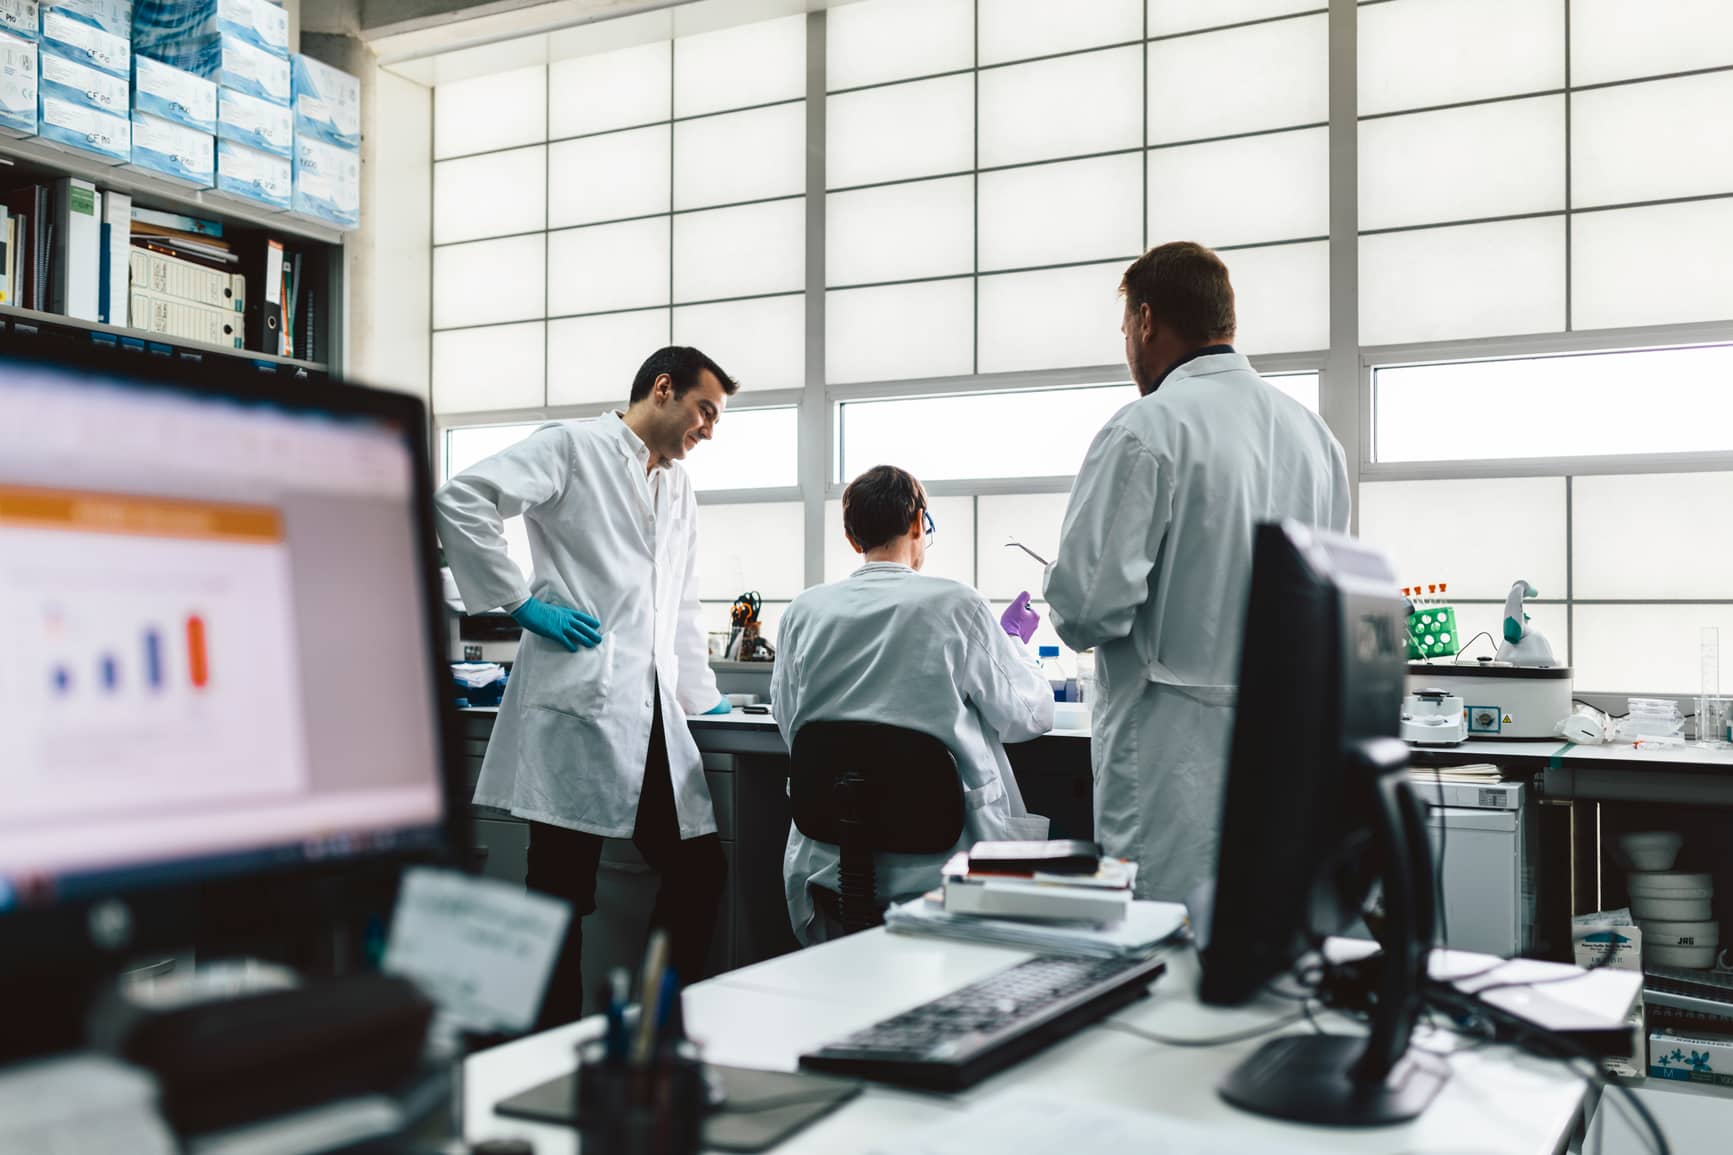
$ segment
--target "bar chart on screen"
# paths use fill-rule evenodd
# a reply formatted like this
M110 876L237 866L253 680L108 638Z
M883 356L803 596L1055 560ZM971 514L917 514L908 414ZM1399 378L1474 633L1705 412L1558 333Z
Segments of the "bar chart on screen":
M0 830L66 813L197 807L242 798L292 797L306 790L308 771L288 551L281 513L271 507L209 504L122 495L0 488L0 629L11 645L0 665Z

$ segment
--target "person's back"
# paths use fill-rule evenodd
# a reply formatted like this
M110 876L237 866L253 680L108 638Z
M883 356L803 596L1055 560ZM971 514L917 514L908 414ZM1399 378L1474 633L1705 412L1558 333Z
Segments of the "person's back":
M922 731L943 741L955 757L965 796L965 827L958 849L979 840L1045 838L1047 819L1027 815L1002 743L1028 740L1052 728L1052 690L1021 644L1009 638L979 593L957 582L919 574L914 566L923 557L904 536L866 547L869 560L849 578L805 591L793 601L780 622L771 700L777 723L791 746L801 727L811 721L873 721ZM826 908L839 883L837 848L813 841L791 827L784 869L791 923L804 944L823 940L836 930ZM915 895L935 886L949 851L938 855L882 855L877 877L880 900ZM902 562L883 559L903 545Z
M1224 342L1233 332L1232 295L1219 259L1199 246L1174 245L1155 250L1126 273L1128 359L1143 396L1116 415L1096 438L1078 475L1046 591L1056 631L1075 649L1096 648L1097 694L1092 710L1097 835L1107 852L1139 861L1138 896L1180 901L1213 871L1255 525L1283 519L1345 531L1350 516L1345 454L1320 418L1258 377L1245 358ZM1132 308L1140 265L1171 254L1189 266L1173 285L1156 289L1160 316L1183 319L1186 294L1201 295L1220 317L1188 341L1149 336L1151 312L1143 301L1142 327ZM1219 276L1218 297L1208 300L1211 270Z

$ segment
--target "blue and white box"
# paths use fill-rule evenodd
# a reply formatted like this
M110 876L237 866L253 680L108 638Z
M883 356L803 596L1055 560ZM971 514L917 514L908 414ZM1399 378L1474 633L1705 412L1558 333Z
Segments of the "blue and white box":
M50 96L45 91L40 98L38 135L40 139L82 154L94 155L114 164L124 164L130 160L130 120L100 111L86 104L73 102Z
M199 188L209 188L215 185L215 141L212 134L189 128L181 124L135 111L132 120L132 168L159 174Z
M288 107L291 99L290 65L287 58L277 56L226 34L206 47L180 51L171 45L158 45L148 51L153 58L213 81L221 87L231 88Z
M130 110L130 88L126 80L49 50L40 53L40 88L43 95L86 107L113 116L127 118Z
M293 185L291 161L232 141L217 140L216 189L276 208L287 210L291 207Z
M291 57L296 138L312 138L328 144L354 149L359 148L361 135L360 82L358 78L305 55L296 54Z
M217 87L214 82L146 56L134 54L133 112L150 115L208 135L215 134L218 108Z
M133 0L48 0L40 6L44 9L52 8L111 34L131 41L133 31Z
M0 30L34 42L40 37L40 19L37 0L0 0Z
M17 136L32 136L36 134L39 95L38 49L35 43L0 33L0 135Z
M315 140L297 139L295 149L293 210L348 230L358 227L360 207L360 157L357 151L329 145Z
M133 39L136 50L159 55L151 50L165 45L177 54L206 49L220 37L229 36L286 59L289 52L288 16L285 9L267 0L139 0L133 7Z
M288 158L292 158L294 145L293 114L289 108L226 88L219 90L217 137Z
M117 76L131 79L131 44L126 38L105 31L57 8L42 8L40 21L41 41L44 53L52 52Z

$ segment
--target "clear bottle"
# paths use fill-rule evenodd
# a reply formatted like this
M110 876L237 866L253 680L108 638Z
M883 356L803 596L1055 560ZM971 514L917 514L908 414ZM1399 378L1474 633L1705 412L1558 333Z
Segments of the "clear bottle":
M1086 704L1094 701L1095 667L1095 656L1092 650L1085 650L1075 655L1076 671L1077 701Z

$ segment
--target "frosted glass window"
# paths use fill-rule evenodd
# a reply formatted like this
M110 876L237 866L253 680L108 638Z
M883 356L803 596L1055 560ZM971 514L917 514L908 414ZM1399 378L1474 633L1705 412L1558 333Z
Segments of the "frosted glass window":
M737 410L729 406L716 425L713 438L690 451L683 463L696 490L705 491L791 487L798 486L798 409L791 407Z
M1717 73L1575 93L1572 97L1572 204L1575 208L1733 192L1733 73Z
M669 344L669 310L656 309L550 321L548 331L548 404L553 405L624 403L629 397L635 374L652 352Z
M556 316L634 308L668 302L669 218L655 218L574 229L549 234L548 315Z
M440 244L516 234L546 227L546 149L540 146L436 163L433 167L433 243Z
M1326 129L1305 130L1148 151L1149 235L1154 244L1169 239L1191 239L1214 246L1287 240L1328 235L1328 142Z
M980 277L979 281L978 371L984 373L1112 364L1123 360L1122 307L1117 293L1124 265L1116 263Z
M790 600L804 588L804 509L800 502L778 503L703 504L698 507L699 537L698 560L700 598L730 601L751 589L768 599Z
M1250 354L1323 350L1329 346L1329 274L1327 241L1234 250L1220 255L1228 267L1234 291L1237 329L1234 345L1239 352Z
M966 176L899 184L827 195L826 211L826 278L830 285L849 285L972 272L974 257L974 177Z
M890 463L904 468L924 481L1073 475L1079 468L1089 445L1108 419L1138 397L1134 386L1123 384L997 393L969 393L921 398L847 402L840 407L841 448L840 477L848 479L877 464ZM957 430L969 430L968 437L958 438Z
M827 97L827 189L971 170L975 162L974 78L966 74Z
M1574 214L1572 260L1573 326L1578 329L1719 320L1733 316L1733 263L1726 258L1733 249L1733 199Z
M975 579L975 545L974 500L969 497L929 497L928 508L937 529L921 572L927 575L951 579L973 587ZM848 542L843 524L842 501L826 501L824 534L825 552L824 581L831 582L845 578L863 564L863 558Z
M1037 266L1106 258L1134 258L1143 248L1137 208L1143 192L1140 154L1131 154L984 173L979 177L979 267L983 270Z
M1359 242L1360 337L1363 344L1372 345L1563 330L1565 323L1565 243L1563 217L1544 218L1365 236Z
M1366 120L1359 123L1359 225L1364 230L1563 210L1565 206L1565 109L1562 95Z
M869 0L832 7L826 14L827 83L831 91L971 68L974 62L974 0Z
M654 123L668 119L671 113L670 75L671 47L665 40L639 46L555 62L550 65L549 134L554 139Z
M831 383L859 382L962 375L973 371L974 280L960 279L875 288L835 291L826 294L826 379Z
M436 332L433 336L432 359L432 402L435 411L442 413L540 407L544 402L544 323L538 322Z
M1148 0L1148 31L1151 36L1163 36L1304 12L1315 12L1328 5L1326 0Z
M433 323L434 329L532 319L543 316L546 297L545 272L546 240L543 234L525 236L438 247L433 252Z
M449 428L446 432L442 480L448 480L484 459L508 448L531 435L543 423L533 422L499 425Z
M1143 0L1094 0L1081 4L1055 4L1048 0L980 0L979 61L984 65L1141 40L1143 33Z
M1148 50L1148 140L1153 145L1325 122L1328 118L1327 64L1328 54L1326 18L1321 15L1149 43Z
M1733 379L1733 348L1724 345L1377 368L1373 372L1374 447L1377 461L1460 460L1733 451L1733 393L1724 383ZM1454 413L1498 413L1498 419L1454 422L1447 438L1439 439L1438 406L1442 397ZM1641 403L1634 402L1633 382L1641 382Z
M1305 373L1262 374L1264 380L1274 388L1295 400L1313 412L1319 412L1320 400L1320 375L1314 371Z
M1142 128L1139 95L1142 89L1142 49L1130 47L986 70L979 73L979 165L984 168L1063 156L1076 156L1138 147Z
M1726 639L1733 638L1733 605L1577 605L1574 610L1573 688L1578 692L1695 695L1701 687L1700 637L1703 626L1719 628L1725 662ZM1728 692L1724 678L1721 692Z
M1705 533L1704 511L1733 509L1733 472L1699 472L1680 474L1603 475L1577 477L1573 483L1573 592L1576 597L1593 599L1648 598L1675 600L1726 598L1733 587L1733 544L1721 533Z
M685 214L674 217L674 295L677 302L801 290L805 282L804 200L798 199Z
M441 84L434 89L433 128L433 150L435 160L486 151L501 150L544 141L547 123L546 69L539 65L531 68Z
M1564 88L1564 4L1557 0L1402 0L1359 7L1357 57L1359 114L1366 115Z
M977 500L977 587L987 598L1011 600L1026 589L1039 598L1044 577L1043 568L1023 551L1006 548L1005 542L1015 539L1050 561L1057 557L1061 531L1070 494L984 495Z
M1362 482L1358 493L1359 538L1389 556L1401 586L1446 582L1450 598L1503 598L1518 577L1530 581L1547 597L1565 595L1566 567L1565 479L1558 477ZM1472 533L1472 548L1465 548L1467 534ZM1444 431L1433 422L1435 434Z
M551 144L548 225L553 228L628 218L668 211L670 203L669 152L669 127L665 125Z
M1733 65L1733 8L1723 0L1645 0L1637 6L1626 0L1571 0L1571 70L1573 83L1580 85Z
M805 105L791 104L682 122L675 126L674 171L674 207L680 209L731 203L803 192L806 166Z
M802 14L680 38L675 41L674 113L678 118L804 97L806 84L806 16Z
M805 381L804 295L797 295L676 308L673 317L674 343L702 348L748 391L801 388Z

